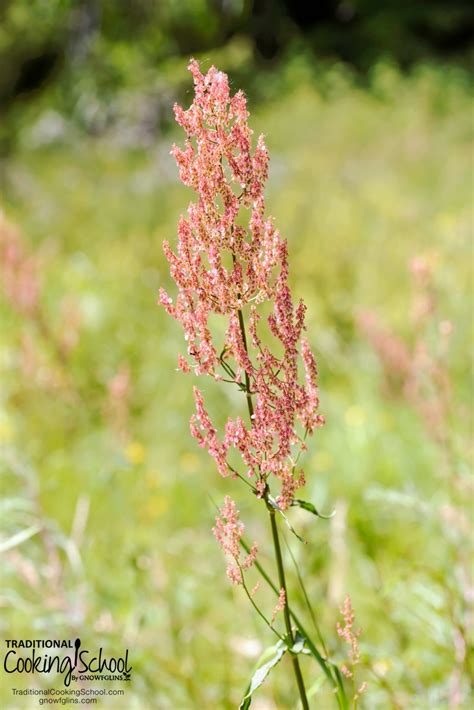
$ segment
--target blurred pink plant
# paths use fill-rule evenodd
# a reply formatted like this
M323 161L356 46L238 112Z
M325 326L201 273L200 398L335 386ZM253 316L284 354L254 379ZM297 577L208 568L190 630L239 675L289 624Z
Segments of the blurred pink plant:
M445 617L451 620L454 662L450 680L449 707L459 707L462 703L466 692L465 675L468 641L474 625L472 610L472 561L466 553L472 537L471 527L461 502L472 493L472 485L458 461L463 459L462 446L452 436L452 418L465 419L470 414L455 402L447 355L454 327L450 320L440 319L434 268L435 258L419 255L410 260L409 269L412 279L411 332L405 340L389 331L375 314L363 312L358 315L358 324L376 353L383 368L386 391L390 394L401 394L414 408L422 420L429 435L439 447L441 455L438 466L440 472L444 470L443 483L438 494L447 496L442 504L433 506L433 513L441 526L447 549L451 548L453 558L451 576L443 582L446 608ZM435 584L440 584L440 577L436 571ZM470 448L466 441L465 451Z
M0 209L0 261L2 281L2 289L5 297L15 309L21 313L31 315L37 312L41 290L41 284L36 259L26 251L18 231L13 225L9 223Z
M82 313L77 303L72 298L66 297L61 305L62 316L61 320L59 340L59 346L63 354L67 356L78 344L80 336L80 331L82 323Z
M77 304L69 297L62 302L62 318L59 327L52 327L41 299L42 293L41 264L40 259L28 250L17 228L11 224L0 209L0 260L1 288L6 301L19 314L21 327L19 364L28 381L46 389L55 389L64 385L71 392L74 388L68 369L68 357L78 342L81 322L81 315ZM33 325L32 332L40 336L41 345L25 327L28 323Z
M130 396L131 396L131 375L129 366L126 363L121 365L107 383L107 398L105 408L105 414L112 429L121 441L127 439L129 424Z
M355 682L356 667L360 662L361 658L359 644L359 637L361 633L361 629L354 629L355 616L350 596L346 595L343 606L340 610L343 620L343 624L337 622L336 627L338 635L348 646L348 664L341 665L341 671L346 678L352 680L354 691L353 700L355 708L358 700L367 687L367 682L364 681L357 689Z
M427 259L419 256L411 260L410 269L412 275L414 292L412 304L412 314L415 338L413 344L408 343L385 327L374 313L363 311L357 315L358 326L367 338L380 360L384 373L386 389L389 393L400 389L404 397L415 407L433 438L442 441L446 435L450 410L451 386L449 374L443 359L449 347L449 341L453 328L451 322L444 320L436 323L436 297L433 281L432 269ZM437 353L430 344L425 330L436 324Z
M339 637L343 639L349 647L348 655L351 667L360 662L360 653L358 639L361 633L360 629L355 630L353 628L355 617L350 596L346 595L343 606L340 611L343 618L344 625L337 621L336 627ZM346 677L353 678L353 672L343 665L342 670Z

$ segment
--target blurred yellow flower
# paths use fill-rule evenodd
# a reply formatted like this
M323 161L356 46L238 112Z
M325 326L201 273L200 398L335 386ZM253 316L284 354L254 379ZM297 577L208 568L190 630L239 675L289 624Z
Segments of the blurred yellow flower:
M127 459L131 464L135 465L139 465L143 463L145 458L145 448L141 443L137 442L131 442L124 448L124 454Z

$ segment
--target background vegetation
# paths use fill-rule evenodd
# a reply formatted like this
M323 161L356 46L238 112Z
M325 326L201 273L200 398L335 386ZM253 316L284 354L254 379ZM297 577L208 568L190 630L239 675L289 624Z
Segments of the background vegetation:
M389 3L381 14L372 2L325 4L327 17L297 18L299 3L128 3L120 14L116 3L12 0L2 4L0 36L3 99L0 245L3 267L1 403L3 564L1 637L12 638L80 636L90 647L101 645L110 653L130 648L133 671L125 700L110 699L109 706L132 708L236 708L259 655L272 641L239 592L225 579L224 562L210 531L215 508L231 485L252 539L265 537L265 518L234 482L223 481L188 434L192 380L175 371L181 332L155 303L159 285L171 288L161 248L163 238L173 239L178 218L191 196L179 183L169 147L182 137L172 125L171 104L177 97L190 102L190 81L185 69L190 52L230 73L233 84L250 93L253 128L265 132L271 156L269 208L289 241L292 287L309 305L310 340L319 356L322 407L328 423L312 440L306 463L306 499L337 515L328 523L299 510L291 519L309 544L288 540L301 566L328 645L337 657L344 652L334 631L341 601L350 592L362 630L363 678L369 681L364 708L469 708L472 675L471 482L469 475L472 390L465 345L472 336L470 241L471 105L464 34L470 20L463 3L425 3L421 16ZM284 663L262 688L255 707L265 710L295 707L290 669ZM302 669L322 709L332 708L331 692L309 660ZM14 700L8 685L2 681L2 707L37 707ZM304 611L299 589L291 591ZM262 590L262 604L274 605Z

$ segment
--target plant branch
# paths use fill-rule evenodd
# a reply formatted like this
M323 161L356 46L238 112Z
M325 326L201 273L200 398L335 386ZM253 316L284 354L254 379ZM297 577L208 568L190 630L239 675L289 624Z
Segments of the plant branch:
M288 596L283 562L275 513L275 509L270 508L267 503L271 526L280 586L285 591L285 605L283 610L286 629L292 645L294 644L294 639L288 605ZM309 710L309 706L306 694L302 673L297 655L292 655L292 660L294 672L298 687L302 704L303 710Z
M275 512L266 501L267 507L270 517L271 528L280 585L285 594L284 618L288 637L292 647L294 643L294 638L291 623L288 605L288 595L285 578L284 568L278 534L278 530L275 518ZM294 654L291 654L293 669L301 700L303 710L309 710L305 687L298 656ZM250 379L246 370L245 372L246 396L251 426L253 425L254 410L250 386ZM238 316L242 339L245 350L248 353L247 341L245 327L245 323L241 309L238 309Z
M273 626L268 620L255 602L251 595L245 582L243 571L241 565L237 562L241 575L242 581L242 585L247 596L252 605L262 619L265 623L271 630L281 641L285 642L284 639Z
M294 565L299 583L308 609L320 643L326 657L328 656L328 652L322 635L318 624L305 587L302 576L299 569L298 564L293 553L289 544L284 534L283 539L288 550Z
M337 697L338 703L341 708L347 707L343 693L343 689L338 681L337 677L333 676L333 671L336 667L326 658L321 655L312 641L302 622L289 604L288 609L290 615L299 631L304 638L313 655L317 661L325 675L337 693ZM276 596L279 596L279 591L269 575L257 559L254 563L255 567L268 586L272 589ZM250 552L250 546L241 538L240 544L247 554Z

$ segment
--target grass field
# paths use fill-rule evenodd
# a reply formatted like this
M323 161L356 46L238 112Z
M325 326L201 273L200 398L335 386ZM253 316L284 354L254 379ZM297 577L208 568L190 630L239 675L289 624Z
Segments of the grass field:
M472 392L466 347L472 335L471 262L472 106L464 74L445 68L420 67L409 78L382 64L374 70L371 88L361 89L336 67L317 80L295 66L281 82L283 90L250 107L254 132L264 132L272 159L268 203L277 225L288 239L293 292L308 303L309 337L319 360L322 410L328 422L312 439L305 466L308 483L303 496L324 511L337 510L331 521L317 520L301 510L290 517L309 544L288 540L300 564L327 643L336 658L343 657L335 628L344 594L350 593L362 631L360 679L370 682L361 707L428 710L469 707L473 616L470 537L473 483L469 476ZM176 370L177 353L183 351L180 328L155 304L160 284L173 292L161 247L162 239L175 240L176 224L192 195L180 185L168 147L180 134L163 135L152 148L131 149L111 139L68 138L48 143L27 129L21 145L3 165L3 235L19 230L26 255L31 255L41 282L38 309L26 311L12 298L2 301L2 517L4 548L1 637L6 638L79 637L112 653L129 647L133 671L125 698L104 698L103 707L176 709L236 708L259 656L273 641L239 589L228 584L223 557L212 535L214 507L228 491L237 499L250 538L267 539L266 519L256 501L245 497L235 481L223 480L188 433L193 381ZM290 665L285 659L256 696L255 709L296 708ZM303 658L303 670L316 707L329 710L335 703L315 663ZM215 386L203 380L202 387L223 422L227 416ZM36 707L37 700L15 700L7 683L0 703L6 708ZM295 584L290 592L304 615L302 596ZM30 687L28 676L20 676L13 686ZM274 600L262 590L262 603L270 608Z

